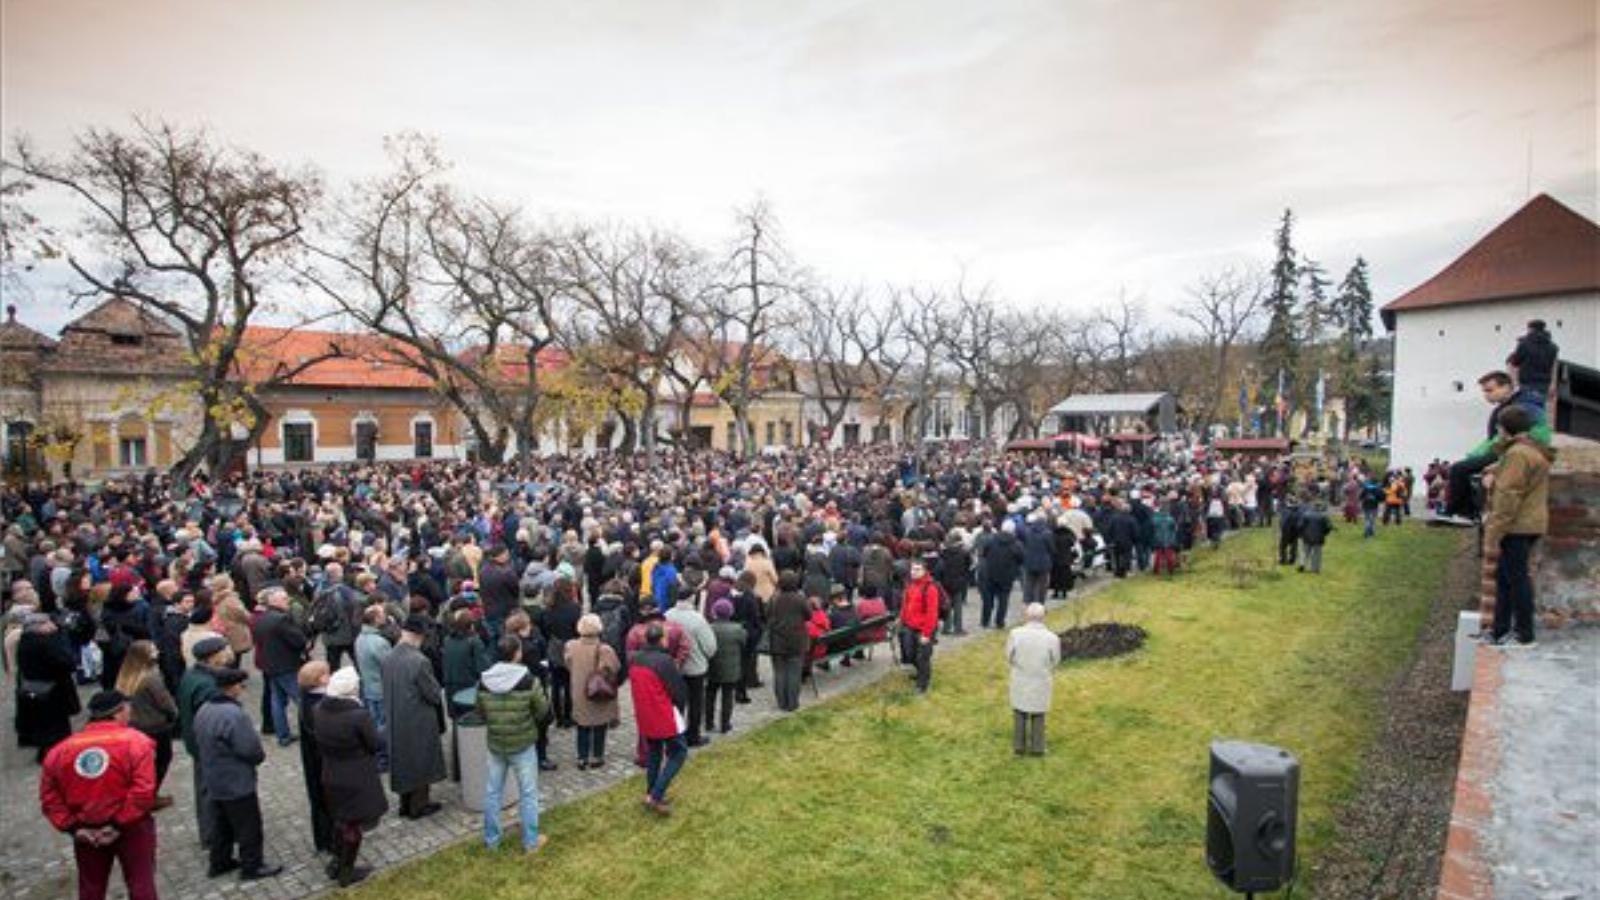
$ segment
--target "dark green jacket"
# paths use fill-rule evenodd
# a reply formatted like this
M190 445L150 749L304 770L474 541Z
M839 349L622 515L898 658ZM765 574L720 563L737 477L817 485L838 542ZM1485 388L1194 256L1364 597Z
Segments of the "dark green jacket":
M465 636L451 635L444 638L442 654L443 684L447 697L452 698L460 691L478 683L480 675L490 668L493 661L486 646L474 633Z
M200 708L212 697L218 693L215 678L210 668L198 663L187 668L179 682L176 699L179 713L179 723L183 744L191 758L198 759L198 746L194 730L194 719Z
M498 755L511 755L521 752L534 744L537 738L538 722L546 716L549 709L549 701L542 684L535 679L529 669L522 664L501 662L496 664L482 674L476 695L476 708L487 724L489 750Z
M711 659L708 671L709 683L718 685L739 683L742 676L742 663L743 649L748 638L744 626L730 620L719 620L712 623L710 627L716 639L717 650Z

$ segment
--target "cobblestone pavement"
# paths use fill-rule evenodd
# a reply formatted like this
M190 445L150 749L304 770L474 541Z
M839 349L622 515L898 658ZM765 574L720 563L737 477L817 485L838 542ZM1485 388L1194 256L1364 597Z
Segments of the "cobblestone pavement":
M267 860L284 865L281 876L245 885L230 876L208 880L195 826L190 763L180 744L161 792L174 796L174 805L158 814L158 891L165 898L231 898L249 895L253 900L292 900L323 892L331 886L323 870L324 860L312 848L307 804L298 747L280 748L268 737L267 759L259 771L259 791L265 828ZM75 871L70 842L51 828L38 810L38 767L32 762L32 750L19 749L15 742L13 688L8 683L0 705L0 897L22 900L57 900L75 895ZM440 813L420 821L407 821L395 814L396 800L391 797L391 811L364 841L361 861L378 869L426 855L479 832L481 818L461 805L459 784L448 782L434 786L434 796L446 805ZM540 774L541 807L546 809L576 800L638 774L632 752L636 737L627 689L621 692L621 725L609 733L606 767L580 772L575 768L575 731L552 729L550 756L560 769ZM880 643L870 660L820 674L817 686L823 700L859 689L898 668L888 645ZM780 718L769 687L751 691L752 703L738 706L731 735L715 735L709 748ZM244 706L254 717L259 709L260 676L254 672ZM941 637L941 653L971 641L980 632L974 627L966 637ZM978 602L974 594L967 598L967 621L976 624ZM1099 590L1105 578L1077 589L1074 600ZM118 873L113 873L112 898L127 897ZM802 707L819 702L808 683L802 695ZM1011 600L1012 625L1020 620L1019 592ZM770 673L763 658L762 679L770 686ZM936 655L934 685L937 691L938 667ZM515 819L514 804L505 814Z

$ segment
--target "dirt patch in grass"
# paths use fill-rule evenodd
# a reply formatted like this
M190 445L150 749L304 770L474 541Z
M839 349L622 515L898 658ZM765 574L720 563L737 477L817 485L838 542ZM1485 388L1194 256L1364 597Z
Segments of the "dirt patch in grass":
M1103 622L1068 629L1059 633L1062 661L1107 658L1128 654L1140 648L1147 638L1147 632L1140 626L1111 622Z
M1336 833L1310 875L1311 896L1324 900L1431 897L1436 891L1450 817L1458 759L1469 693L1449 690L1457 612L1475 608L1478 565L1472 542L1464 538L1418 636L1411 663L1384 692L1384 720L1378 738L1365 755L1355 796L1336 813Z

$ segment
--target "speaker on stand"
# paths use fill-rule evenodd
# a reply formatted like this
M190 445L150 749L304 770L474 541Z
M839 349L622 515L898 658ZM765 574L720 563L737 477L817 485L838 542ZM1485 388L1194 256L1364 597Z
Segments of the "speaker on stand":
M1293 880L1294 868L1299 764L1295 756L1278 747L1237 741L1213 741L1210 747L1206 856L1211 871L1228 889L1251 896L1256 892L1274 891Z

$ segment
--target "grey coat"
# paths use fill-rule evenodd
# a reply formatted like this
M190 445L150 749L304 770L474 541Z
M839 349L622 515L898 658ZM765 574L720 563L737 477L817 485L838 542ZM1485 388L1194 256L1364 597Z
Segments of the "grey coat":
M711 658L717 652L717 639L708 622L690 603L679 603L665 613L665 619L678 625L689 639L690 651L689 657L682 667L682 674L687 677L703 676L707 672Z
M390 785L395 794L403 794L446 779L444 752L439 736L444 719L442 691L427 657L414 647L402 642L391 651L382 663L382 687L386 716L386 734L390 760Z
M1006 647L1006 655L1010 669L1010 700L1012 708L1019 712L1041 714L1049 711L1051 704L1054 672L1060 661L1060 638L1041 623L1029 623L1011 630Z
M221 801L234 800L254 794L257 788L256 769L266 758L256 726L237 701L220 693L204 704L195 716L194 729L203 781L210 799Z

